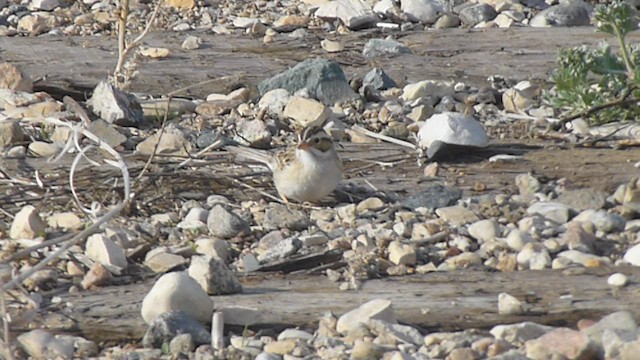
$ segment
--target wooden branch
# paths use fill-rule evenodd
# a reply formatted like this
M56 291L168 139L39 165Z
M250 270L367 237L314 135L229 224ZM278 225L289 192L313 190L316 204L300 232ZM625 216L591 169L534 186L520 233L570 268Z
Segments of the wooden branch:
M637 296L640 286L636 281L640 276L640 268L636 267L613 268L530 271L506 273L466 270L387 278L365 281L360 291L340 291L337 284L322 276L288 276L272 275L242 279L245 294L212 297L217 310L231 305L258 308L263 315L253 327L277 327L297 326L312 330L317 328L317 322L322 313L328 311L340 315L371 299L381 298L391 300L399 321L416 326L426 331L449 331L470 328L488 329L496 325L526 321L562 326L574 326L579 319L587 318L596 320L609 313L620 310L630 310L636 317L640 316L640 300ZM56 295L61 297L61 304L70 304L60 310L57 305L50 305L42 319L44 325L56 333L78 334L94 341L140 340L147 328L140 315L141 302L152 286L152 280L142 283L108 287L97 290L70 294L65 292ZM497 295L504 291L523 301L528 298L528 313L521 315L499 315L497 309ZM607 283L607 276L614 272L622 272L632 280L630 285L615 291ZM13 329L14 334L28 329Z

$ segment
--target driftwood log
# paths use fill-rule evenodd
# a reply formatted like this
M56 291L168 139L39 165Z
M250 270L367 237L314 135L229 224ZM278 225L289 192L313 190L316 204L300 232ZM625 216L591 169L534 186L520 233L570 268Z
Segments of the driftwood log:
M429 331L447 331L470 328L488 329L497 324L531 321L544 324L573 326L581 318L597 319L617 310L630 310L637 318L640 314L639 290L640 267L531 271L522 271L507 273L466 270L389 278L365 281L359 291L340 291L337 284L321 276L268 275L258 279L243 279L244 294L213 297L216 309L231 306L245 306L259 309L263 314L254 326L279 328L293 326L312 329L317 327L317 320L326 310L340 315L371 299L381 298L392 301L398 320ZM140 314L141 301L154 282L149 280L142 283L108 287L93 291L59 294L63 305L52 305L44 309L43 323L57 333L78 334L95 341L140 340L146 329ZM499 315L497 308L498 294L506 292L526 302L526 313L519 315ZM631 284L621 289L614 289L607 285L607 276L614 272L622 272L630 278Z

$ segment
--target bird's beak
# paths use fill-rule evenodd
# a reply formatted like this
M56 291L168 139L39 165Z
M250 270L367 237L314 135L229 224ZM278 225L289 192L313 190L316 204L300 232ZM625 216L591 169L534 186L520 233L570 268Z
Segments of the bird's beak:
M311 144L307 142L302 142L298 144L297 148L301 150L305 150L305 151L311 148Z

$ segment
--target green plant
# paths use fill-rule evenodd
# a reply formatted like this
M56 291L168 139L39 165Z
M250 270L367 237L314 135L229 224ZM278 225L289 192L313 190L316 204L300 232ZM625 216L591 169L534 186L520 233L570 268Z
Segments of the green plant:
M624 0L617 0L607 5L598 5L594 11L593 21L598 31L611 35L617 39L619 51L613 52L609 43L604 42L593 48L585 46L563 49L558 53L557 68L551 77L554 87L545 94L545 101L566 115L561 119L561 124L581 117L593 124L598 124L621 120L640 119L640 107L638 103L640 96L640 47L627 45L626 36L637 28L636 12Z

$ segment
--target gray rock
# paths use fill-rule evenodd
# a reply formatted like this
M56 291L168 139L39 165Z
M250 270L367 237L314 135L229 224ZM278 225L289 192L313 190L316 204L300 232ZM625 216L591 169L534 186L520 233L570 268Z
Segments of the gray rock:
M606 328L602 334L602 346L604 350L604 359L633 359L638 353L640 343L638 341L640 336L640 332L638 330L632 331L616 329L611 330ZM635 351L632 356L625 357L622 355L631 349L635 347Z
M0 149L7 147L22 141L24 137L23 131L18 121L5 120L2 122L0 122Z
M242 119L236 122L236 129L238 136L236 140L242 142L246 145L258 148L268 148L270 144L272 136L264 121L257 119L248 120L246 119Z
M291 94L306 88L310 96L324 103L325 105L332 106L337 102L355 98L358 96L350 86L344 73L339 64L334 61L320 58L309 59L299 63L293 68L261 82L258 87L260 94L263 95L271 90L281 88L286 90Z
M438 18L442 14L446 11L446 5L443 1L435 0L405 0L401 2L401 9L406 15L410 21L417 22L421 22L428 25L434 23Z
M459 15L461 20L463 24L473 27L479 23L493 20L497 15L496 11L490 4L482 3L466 7L462 10Z
M207 226L209 229L211 235L226 239L235 237L250 232L249 224L236 214L228 210L221 205L215 205L209 212L207 220Z
M109 123L112 123L123 126L139 126L143 120L143 112L140 104L135 96L122 92L106 81L102 81L96 87L91 98L87 101L87 105L92 108L93 112Z
M628 311L618 311L603 318L595 324L586 328L581 331L597 344L602 347L603 343L603 335L606 330L614 331L618 330L623 331L637 331L638 326L633 316L633 314Z
M365 75L363 79L363 86L371 86L377 90L383 90L393 88L398 86L382 69L378 68L374 68Z
M310 223L306 214L300 210L290 208L281 204L273 204L266 209L263 223L263 227L267 230L283 229L287 229L295 231L301 231L307 228L310 224Z
M527 214L538 214L559 224L565 224L569 219L569 208L565 205L560 203L554 202L538 202L531 205L527 210Z
M540 189L541 185L537 178L535 178L532 174L528 173L526 174L520 174L516 176L515 180L516 186L518 187L520 195L532 195Z
M170 341L169 346L169 350L171 354L177 355L181 353L188 353L192 352L195 348L195 346L192 335L188 333L184 334L180 334L176 336Z
M423 208L434 209L449 206L456 203L462 196L462 192L458 189L452 187L439 184L436 184L418 193L409 195L408 197L401 201L401 205L412 210L423 207Z
M87 125L87 130L98 137L102 141L106 143L112 147L116 147L126 142L127 137L118 131L114 126L109 124L104 120L100 119L96 119Z
M294 236L295 237L290 237L277 242L274 246L269 248L265 253L258 257L259 263L268 263L276 260L283 259L296 253L302 246L302 242L298 238Z
M45 330L38 329L22 334L17 337L17 341L21 348L30 356L36 359L73 359L74 349L73 343L55 338L54 336Z
M363 51L363 56L370 59L381 56L395 57L404 54L410 54L413 52L409 48L400 42L395 40L385 39L370 39L365 45Z
M232 271L228 269L224 262L215 258L207 256L193 256L188 271L189 276L195 279L206 292L210 295L219 295L241 293L243 288Z
M577 211L581 211L589 209L601 209L605 204L608 195L604 192L591 188L584 188L582 189L568 190L559 195L556 201L560 202Z
M169 342L178 335L183 334L190 334L195 345L208 344L211 340L211 336L205 327L190 315L183 311L178 310L164 313L155 318L147 330L142 341L144 347L149 348L160 348L163 344Z
M597 229L606 233L610 233L624 230L626 221L623 217L617 214L611 213L604 210L597 210L591 218L592 223Z
M596 345L582 332L566 328L557 328L547 333L536 339L528 341L525 345L526 353L528 357L534 360L538 360L558 358L571 359L598 359L598 353Z
M593 9L590 5L580 0L567 0L557 5L552 6L546 9L541 11L533 17L529 23L530 27L571 26L585 26L590 25L590 16Z

